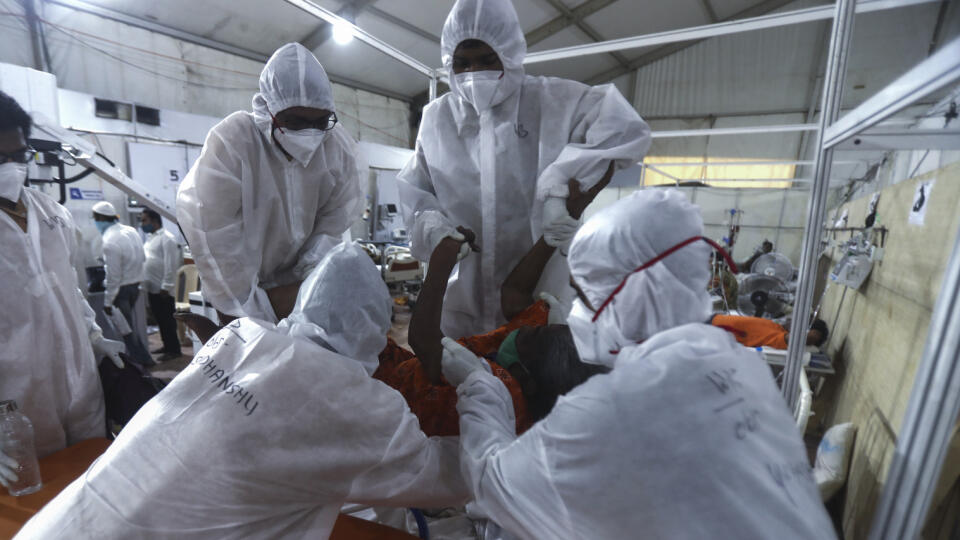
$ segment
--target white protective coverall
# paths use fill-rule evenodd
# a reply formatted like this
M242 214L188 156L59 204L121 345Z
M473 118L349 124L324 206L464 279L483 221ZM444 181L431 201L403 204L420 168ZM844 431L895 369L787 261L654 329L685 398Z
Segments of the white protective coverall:
M144 272L145 256L143 243L137 230L132 227L116 222L105 230L103 234L103 254L105 270L105 278L104 283L105 289L104 306L112 306L121 286L142 282Z
M708 248L700 241L682 248L646 270L633 274L594 326L624 323L612 332L600 331L595 339L589 326L570 324L583 358L602 358L590 347L621 348L619 355L607 357L613 371L595 376L559 399L550 414L518 438L515 434L512 400L501 382L483 370L474 370L457 389L461 422L462 466L480 510L509 531L524 538L669 538L806 539L835 537L812 476L804 445L767 364L756 352L741 346L724 330L701 323L708 316ZM699 210L677 191L649 190L632 195L597 214L576 234L569 256L572 275L594 307L599 307L632 270L688 238L703 235ZM617 343L610 335L631 341Z
M339 239L361 212L362 196L355 142L340 124L324 135L319 147L307 157L289 160L273 139L272 116L292 107L306 107L334 111L333 91L323 67L309 51L299 44L287 44L275 52L261 72L259 93L253 98L253 112L234 112L209 132L200 156L180 186L177 199L177 218L196 262L203 286L203 294L220 312L239 317L250 316L274 323L278 322L265 289L301 281Z
M335 247L303 283L293 314L276 326L251 318L238 319L212 337L187 368L140 410L103 456L28 523L16 538L56 538L69 529L71 538L174 538L178 539L291 538L327 538L344 501L372 505L441 507L462 504L470 496L459 472L456 438L427 438L399 393L369 376L354 358L332 352L328 344L337 343L348 351L382 350L390 323L390 297L370 258L350 243ZM319 328L313 318L316 308L339 290L352 290L352 301L338 305L339 311L355 325L347 329L352 346L332 328Z
M444 298L442 325L445 334L454 338L486 332L504 323L500 307L500 287L507 275L541 235L542 206L547 196L567 197L569 179L579 179L583 190L596 185L613 161L619 169L642 160L650 144L650 129L612 84L593 87L565 79L525 76L522 64L527 48L516 14L510 0L458 0L443 26L441 45L442 60L451 78L452 90L424 108L415 154L398 176L401 205L405 213L413 255L426 262L443 235L461 225L475 231L482 251L461 261ZM458 85L451 61L457 45L467 39L484 40L498 55L505 69L491 107L479 114ZM569 291L566 264L561 256L555 256L546 269L539 290Z
M145 264L143 284L146 292L155 294L165 290L172 296L175 290L177 272L183 262L180 249L175 236L165 229L161 228L147 235L147 239L144 243Z
M94 314L78 288L77 275L72 264L78 253L76 226L70 213L50 197L32 188L23 188L20 198L27 210L27 229L26 234L5 212L0 212L0 298L2 302L0 315L0 397L17 401L20 409L33 423L37 455L42 457L89 438L104 437L106 433L104 398L91 341L102 336Z

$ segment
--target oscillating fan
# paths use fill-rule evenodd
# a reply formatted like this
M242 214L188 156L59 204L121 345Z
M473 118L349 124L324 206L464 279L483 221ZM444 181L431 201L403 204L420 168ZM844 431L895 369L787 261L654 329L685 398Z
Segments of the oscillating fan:
M767 253L756 259L749 271L753 274L758 274L770 277L774 277L785 283L790 282L793 278L795 270L790 260L785 256L779 253Z
M738 308L742 313L751 314L756 317L776 318L784 315L792 300L792 296L789 292L786 284L776 276L760 274L749 274L739 285L737 301Z

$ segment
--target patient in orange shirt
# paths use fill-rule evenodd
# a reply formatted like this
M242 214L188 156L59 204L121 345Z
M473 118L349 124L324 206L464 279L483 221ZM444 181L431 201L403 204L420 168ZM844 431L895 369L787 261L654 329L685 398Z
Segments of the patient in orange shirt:
M787 349L789 334L788 329L772 320L756 317L716 314L710 319L710 324L730 331L736 338L739 343L749 347L758 347L765 346L777 349ZM806 344L818 347L825 343L829 333L826 323L820 319L816 319L807 334Z

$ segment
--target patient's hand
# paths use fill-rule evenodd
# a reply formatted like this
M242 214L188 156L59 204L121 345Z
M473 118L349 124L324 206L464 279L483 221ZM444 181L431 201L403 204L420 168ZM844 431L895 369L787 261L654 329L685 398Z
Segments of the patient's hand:
M569 193L567 201L567 209L570 216L576 219L580 219L584 211L600 192L611 182L614 171L614 165L612 161L606 172L599 182L592 188L586 191L581 191L581 187L579 182L572 179L568 181L568 185Z
M178 312L174 314L174 318L182 322L197 335L198 339L204 344L221 328L208 318L198 314L187 312Z

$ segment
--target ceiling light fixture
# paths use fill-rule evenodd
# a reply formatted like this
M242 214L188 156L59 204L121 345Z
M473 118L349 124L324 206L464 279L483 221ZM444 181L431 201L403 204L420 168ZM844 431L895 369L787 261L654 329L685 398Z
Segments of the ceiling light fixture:
M333 25L332 36L335 42L340 45L345 45L351 42L354 37L353 25L344 21L342 22L337 22Z

